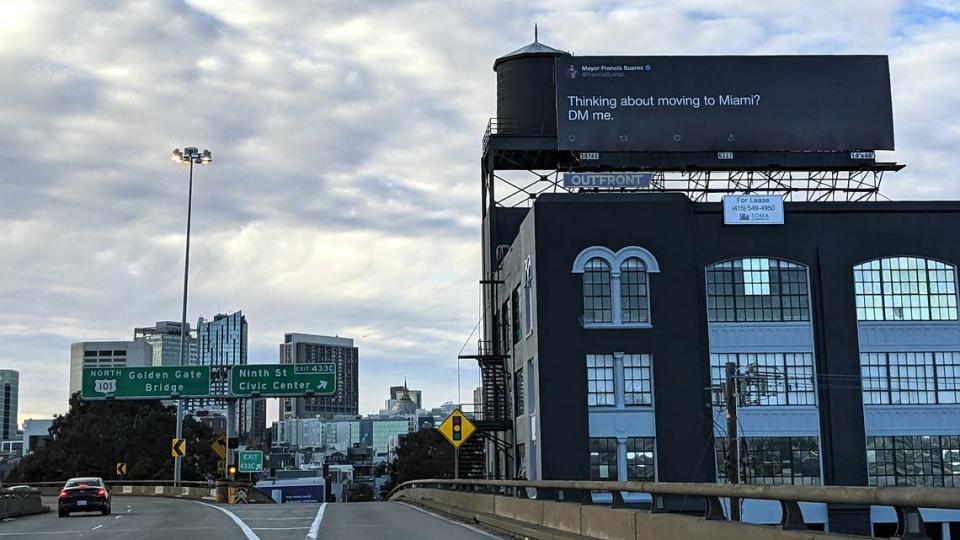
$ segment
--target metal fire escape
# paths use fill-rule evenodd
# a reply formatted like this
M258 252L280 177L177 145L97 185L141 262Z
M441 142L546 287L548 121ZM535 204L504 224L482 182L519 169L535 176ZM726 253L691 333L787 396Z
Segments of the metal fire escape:
M508 391L510 387L508 363L510 359L509 346L509 318L501 314L494 314L491 327L493 339L479 339L476 354L459 355L459 359L476 360L481 371L481 390L480 403L475 404L475 422L478 432L474 436L481 444L476 447L481 453L481 459L485 452L492 452L490 467L479 471L475 466L471 467L469 458L464 469L463 453L461 453L461 474L497 478L504 476L510 469L512 442L508 434L513 428ZM492 305L496 305L498 288L503 282L496 272L480 282L484 292L484 298L490 300Z

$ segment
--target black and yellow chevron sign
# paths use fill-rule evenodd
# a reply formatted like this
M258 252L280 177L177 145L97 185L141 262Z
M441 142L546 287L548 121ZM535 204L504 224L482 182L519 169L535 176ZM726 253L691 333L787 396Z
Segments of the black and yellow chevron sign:
M121 476L123 476L127 474L127 464L123 462L118 462L116 465L116 475Z
M175 458L180 458L186 455L186 439L179 439L173 438L171 445L171 456Z

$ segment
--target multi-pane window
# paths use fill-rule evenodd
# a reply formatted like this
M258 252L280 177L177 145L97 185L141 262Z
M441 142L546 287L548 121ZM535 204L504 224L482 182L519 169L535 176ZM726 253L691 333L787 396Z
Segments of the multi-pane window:
M808 321L810 317L807 274L805 266L783 260L763 258L747 258L716 263L706 267L707 308L709 322L765 322Z
M617 438L589 438L590 462L590 475L591 480L605 480L616 481L618 478L618 457Z
M923 436L887 436L867 437L867 461L869 485L874 486L913 486L960 487L960 435L925 435Z
M632 257L621 263L620 273L621 321L627 323L649 322L649 310L646 268L640 258Z
M740 475L742 483L774 485L817 485L821 484L820 473L820 463L817 437L741 437L740 466ZM715 441L718 481L726 482L727 439L718 437Z
M870 261L854 267L857 318L861 321L899 321L958 320L956 280L956 270L954 266L937 261L913 257L892 257Z
M646 481L647 480L651 481L655 479L654 452L655 439L651 437L629 437L626 442L626 458L627 476L628 480Z
M524 377L523 368L515 370L514 379L514 395L515 417L524 414L524 404L525 400L524 389Z
M592 354L587 356L588 406L615 406L614 359L613 355L596 355Z
M713 387L724 387L726 380L725 366L727 362L736 362L738 373L742 376L739 391L739 403L744 406L758 405L762 406L785 405L816 405L815 378L812 353L727 353L725 354L711 354L711 378ZM715 396L715 405L720 405L720 396Z
M600 258L593 258L584 265L583 280L584 314L584 323L608 323L612 322L611 276L609 263Z
M629 405L652 405L652 373L651 356L647 354L624 354L623 359L624 387L624 404Z
M878 353L860 353L863 400L865 404L928 404L941 403L952 404L960 402L960 352L882 352Z

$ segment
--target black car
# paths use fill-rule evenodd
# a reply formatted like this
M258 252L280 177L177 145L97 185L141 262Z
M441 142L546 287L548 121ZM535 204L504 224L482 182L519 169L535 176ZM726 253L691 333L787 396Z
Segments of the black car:
M66 517L72 512L84 512L99 511L103 515L109 515L111 511L111 497L102 479L94 477L76 478L67 481L58 498L58 517Z

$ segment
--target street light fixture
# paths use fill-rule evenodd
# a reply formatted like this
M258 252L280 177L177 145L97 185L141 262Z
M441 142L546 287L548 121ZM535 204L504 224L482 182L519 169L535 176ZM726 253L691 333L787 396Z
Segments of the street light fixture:
M201 152L195 147L186 147L182 149L176 148L172 151L171 159L176 162L189 164L188 210L187 217L185 259L183 294L181 335L179 357L179 366L185 365L184 357L186 349L186 328L188 281L192 208L192 195L193 173L194 164L208 164L212 162L212 153L206 149ZM183 435L184 406L182 399L177 399L177 415L176 438L181 439ZM174 483L179 484L181 477L181 458L176 457L174 467Z

